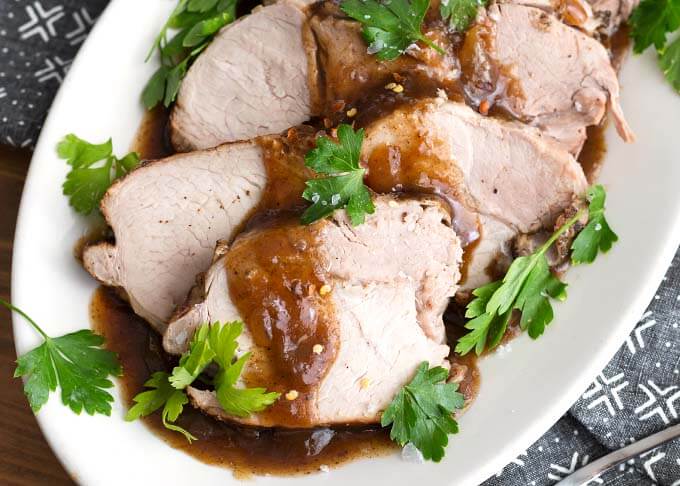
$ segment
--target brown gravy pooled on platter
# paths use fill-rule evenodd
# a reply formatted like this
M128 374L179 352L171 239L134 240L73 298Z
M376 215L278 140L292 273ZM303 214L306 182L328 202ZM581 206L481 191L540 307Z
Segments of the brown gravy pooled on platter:
M167 126L170 113L170 109L159 106L149 111L145 111L141 122L139 126L132 144L129 150L137 152L142 160L152 160L166 157L175 153L171 146L167 133Z
M359 458L378 457L393 453L399 448L389 439L389 430L378 427L294 429L262 429L238 426L220 422L187 405L177 423L199 439L189 444L182 435L164 428L158 412L141 419L152 431L170 445L205 463L228 467L240 478L255 474L297 475L314 473L324 466L333 467ZM125 404L131 407L133 397L143 390L143 383L156 371L169 371L177 361L163 352L160 338L144 320L134 314L128 305L118 297L113 289L101 287L96 290L91 303L90 312L93 330L106 338L106 347L118 354L125 374L119 379Z

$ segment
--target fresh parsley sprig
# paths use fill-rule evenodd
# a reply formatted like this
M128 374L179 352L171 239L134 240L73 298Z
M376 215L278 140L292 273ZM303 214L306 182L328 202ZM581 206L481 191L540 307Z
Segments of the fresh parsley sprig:
M182 413L184 405L188 403L188 398L183 390L176 389L171 384L169 380L169 374L164 372L155 372L149 380L145 382L144 386L152 389L140 393L134 397L135 405L131 407L126 415L125 420L129 421L133 421L143 416L149 415L162 407L163 409L161 413L162 422L165 427L176 432L183 434L189 443L197 439L191 433L174 423Z
M454 411L463 407L465 398L458 391L458 384L445 382L448 377L448 371L442 367L429 368L428 362L422 362L418 367L415 375L410 383L401 388L381 417L381 426L386 427L391 425L390 438L402 446L409 442L422 452L424 459L439 462L444 455L444 448L448 442L448 435L458 433L458 426L452 415Z
M205 324L199 327L193 336L189 351L182 355L178 365L171 373L157 372L144 384L151 389L140 393L134 397L135 404L127 413L126 420L131 421L150 414L161 408L163 425L169 429L183 434L189 442L197 439L192 434L174 423L182 413L184 405L189 402L184 390L195 381L208 366L214 363L218 366L218 370L212 382L215 386L217 399L227 414L239 417L245 417L253 413L261 411L275 402L281 394L274 392L268 392L263 388L241 388L235 386L250 355L248 352L236 359L237 339L243 329L243 325L239 320L225 324L215 323L211 325Z
M263 410L275 402L281 394L277 392L268 392L263 388L239 388L235 386L246 362L251 356L250 352L244 354L237 359L236 350L238 346L237 339L243 329L243 322L235 321L223 326L211 326L208 338L210 347L215 353L214 361L218 364L219 370L214 379L217 399L222 407L228 414L240 417L244 417Z
M395 59L405 52L414 42L421 41L444 56L444 50L422 34L421 29L424 18L430 4L428 0L343 0L340 4L340 8L350 17L364 25L362 33L369 46L369 53L373 53L381 60L391 60Z
M174 101L182 81L190 65L221 28L235 20L237 0L180 0L156 38L147 57L147 62L155 51L159 52L161 65L147 83L142 93L142 101L148 110L162 102L166 108ZM169 37L170 28L176 31L173 36Z
M588 189L586 196L588 201L588 223L578 235L573 242L571 247L572 251L571 259L574 264L592 263L595 259L599 251L605 253L609 251L614 243L618 241L618 237L610 227L604 215L606 196L605 188L601 185L595 185Z
M349 125L341 124L337 130L338 143L325 136L319 137L316 141L316 148L310 151L305 157L305 165L317 172L328 176L306 181L306 188L302 195L304 199L313 203L302 215L302 224L309 224L330 215L337 209L345 208L353 226L364 222L366 214L372 214L375 209L368 189L362 181L366 170L359 163L364 134L364 129L356 131Z
M650 46L654 46L659 57L659 64L666 78L676 91L680 94L680 38L667 44L668 34L680 29L680 0L642 0L633 12L630 18L631 30L630 34L634 42L633 51L640 54Z
M448 20L450 28L458 32L464 32L469 26L472 21L476 16L479 8L487 5L487 0L442 0L440 7L440 14L443 20Z
M110 415L113 396L105 390L114 386L109 376L121 376L122 370L114 353L101 348L105 339L89 330L81 330L55 338L48 336L25 312L0 298L0 304L23 317L43 338L42 344L18 358L14 377L25 377L24 392L34 413L37 413L48 400L50 393L60 387L62 403L78 415L83 410L90 415L99 414Z
M547 241L532 254L515 259L502 280L489 283L473 291L474 299L468 304L465 316L470 319L465 326L470 332L459 339L455 349L457 353L463 355L473 350L479 355L486 349L493 349L501 342L514 310L521 312L520 329L528 331L529 336L534 339L539 337L554 317L550 299L562 301L566 299L566 284L560 281L550 270L546 253L559 237L576 224L584 214L585 209L578 212L561 226ZM588 205L588 223L571 244L573 264L591 263L597 255L598 251L607 252L618 238L608 224L604 215L606 193L602 185L597 185L590 188L587 193Z
M79 213L88 214L97 208L101 199L114 180L126 174L138 166L140 161L138 154L134 152L130 152L122 158L118 158L112 154L112 143L111 139L101 144L93 144L77 137L73 134L68 134L60 141L57 147L58 156L67 161L71 168L63 185L63 194L69 197L69 204Z
M177 367L173 368L169 381L173 387L180 390L185 388L195 381L203 371L215 358L215 353L210 345L208 338L210 331L210 326L205 325L199 327L193 336L189 351L183 354Z

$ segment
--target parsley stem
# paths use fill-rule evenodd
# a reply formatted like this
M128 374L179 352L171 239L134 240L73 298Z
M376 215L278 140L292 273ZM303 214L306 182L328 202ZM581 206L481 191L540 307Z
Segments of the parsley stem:
M575 224L583 215L587 211L584 209L580 209L576 214L562 225L558 230L554 232L552 236L541 246L536 254L539 255L544 254L560 236Z
M32 326L45 340L49 340L49 336L30 318L27 314L17 307L6 301L0 298L0 303L9 310L17 313L29 322Z
M440 47L428 38L425 36L421 34L419 38L423 42L430 47L438 52L442 56L446 55L446 54L445 50Z

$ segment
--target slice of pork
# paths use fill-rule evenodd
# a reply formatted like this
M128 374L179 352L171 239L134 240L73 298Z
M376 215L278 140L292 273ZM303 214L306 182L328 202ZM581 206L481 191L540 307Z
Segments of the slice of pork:
M470 289L487 282L496 275L486 271L491 265L507 266L512 237L524 233L532 233L542 228L552 228L556 218L587 188L587 182L581 167L572 155L538 130L520 123L504 121L481 115L465 105L436 98L402 108L366 127L366 134L361 157L368 162L368 185L380 192L391 188L411 190L429 189L457 202L467 210L479 217L480 237L477 248L468 256L467 279L462 285L462 289Z
M115 183L107 192L101 203L101 209L116 238L116 244L106 242L87 247L83 254L83 263L88 272L105 284L125 289L133 309L162 333L166 322L177 305L183 302L196 274L204 271L210 264L215 243L218 239L227 238L259 202L267 177L261 149L256 143L249 142L222 146L212 150L177 155L146 164Z
M87 271L103 284L124 288L134 311L148 321L161 333L165 328L165 323L177 305L183 302L196 274L205 271L210 262L215 241L228 237L258 203L266 183L267 176L262 156L262 150L257 144L249 142L223 146L209 151L177 155L146 164L112 185L101 202L101 209L116 238L116 243L105 242L86 247L83 253L83 263Z
M243 375L248 386L263 386L284 394L271 409L238 421L259 426L307 426L376 422L399 388L410 379L419 362L448 366L442 315L449 298L455 294L462 254L460 243L451 226L450 215L438 200L430 198L409 199L378 195L375 199L376 211L361 225L352 227L344 211L337 211L328 219L306 226L290 221L282 232L280 227L266 227L240 235L226 252L217 259L205 276L200 299L186 307L170 324L164 338L164 347L171 353L183 352L196 327L205 322L225 322L247 316L245 330L239 341L240 352L252 352L253 356ZM189 394L195 406L224 420L236 420L221 409L213 392L189 388ZM277 292L276 280L290 281L290 286ZM266 257L269 246L278 258L274 264ZM312 280L306 271L311 266L316 271ZM315 279L323 281L323 288L309 282ZM285 398L294 386L296 393Z
M178 305L184 302L197 274L204 272L210 265L216 241L233 238L255 209L287 209L300 204L304 181L311 177L304 167L303 155L311 148L314 138L310 131L302 127L283 136L261 137L252 141L221 145L217 148L177 155L147 163L113 184L102 200L101 209L115 236L115 243L105 242L86 247L82 256L85 269L105 285L120 287L125 291L134 311L148 321L162 333L166 322Z
M180 151L210 148L225 142L248 140L261 135L277 133L306 121L311 116L310 91L308 84L308 66L301 31L306 17L304 0L283 0L274 4L254 10L251 14L223 28L192 66L183 81L170 120L170 133L173 146Z
M516 118L539 128L557 140L573 154L578 154L586 138L586 127L602 122L608 104L620 136L627 142L633 140L633 135L625 120L619 102L619 84L606 49L595 39L560 22L557 18L541 9L515 4L494 4L478 17L477 23L467 33L461 57L466 90L472 99L489 104L496 104Z

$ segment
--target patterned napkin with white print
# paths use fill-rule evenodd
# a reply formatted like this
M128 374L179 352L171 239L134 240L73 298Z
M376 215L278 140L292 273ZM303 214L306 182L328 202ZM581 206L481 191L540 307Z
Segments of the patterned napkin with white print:
M108 0L35 0L0 0L0 144L33 148L52 100L64 77L74 57Z
M540 486L553 484L593 459L680 421L680 255L676 257L657 294L635 329L613 359L565 416L534 444L500 471L485 482L485 486L510 485ZM20 147L33 147L52 99L77 51L98 16L106 5L107 0L0 0L0 143ZM605 474L590 483L619 486L654 484L680 486L680 441L649 452Z

